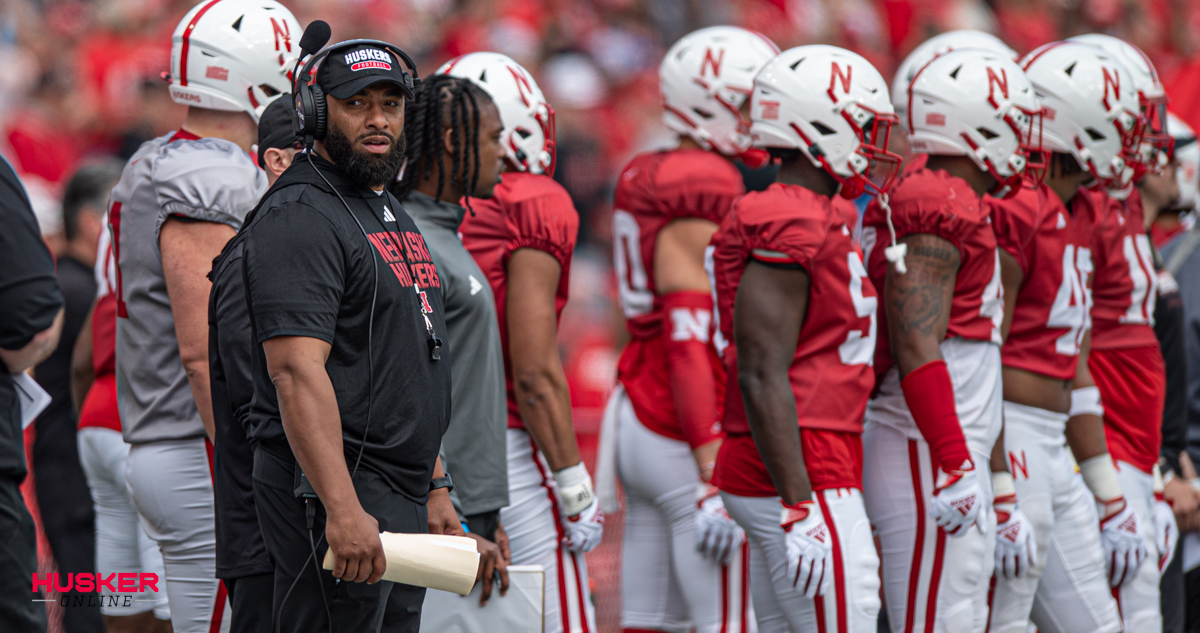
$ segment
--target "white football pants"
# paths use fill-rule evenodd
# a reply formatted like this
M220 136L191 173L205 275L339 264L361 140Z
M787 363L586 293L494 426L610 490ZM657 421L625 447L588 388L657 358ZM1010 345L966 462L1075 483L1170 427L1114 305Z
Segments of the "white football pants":
M1117 594L1118 608L1123 620L1126 632L1147 631L1160 631L1162 627L1159 591L1160 573L1158 567L1158 551L1156 543L1155 506L1153 475L1141 471L1131 464L1124 462L1117 462L1119 482L1128 504L1136 514L1139 525L1143 532L1147 556L1135 577L1126 580Z
M1020 507L1033 525L1038 555L1037 565L1031 566L1026 575L1014 580L996 579L993 597L990 633L1026 633L1030 621L1043 633L1117 633L1123 629L1108 583L1094 499L1077 473L1065 445L1066 415L1005 401L1004 405L1005 425L1005 445Z
M113 573L155 573L162 581L165 577L162 557L157 544L146 535L139 522L125 477L126 460L130 447L123 439L121 432L107 428L90 426L78 429L77 441L81 465L86 475L94 505L96 542L96 571L105 575ZM130 607L101 605L101 614L108 616L130 616L153 609L156 617L165 620L171 618L165 580L158 585L159 592L148 591L135 594ZM112 593L105 587L101 592L102 596Z
M500 520L509 537L513 565L541 565L545 571L544 633L593 633L597 631L587 576L585 555L571 552L563 546L556 485L549 467L527 431L509 428L506 434L510 505L501 509Z
M750 552L750 581L759 633L876 633L879 608L879 564L861 492L855 489L840 488L814 492L814 498L820 506L832 541L831 563L833 568L833 577L825 594L814 599L807 598L796 590L788 580L785 534L780 526L781 508L779 497L745 497L722 492L722 497L730 514L747 533Z
M975 527L959 537L950 537L926 514L934 487L937 465L932 462L928 445L909 412L896 367L887 372L875 397L869 402L864 430L864 489L867 511L880 539L885 597L892 631L981 632L987 627L987 592L994 565L995 518L987 463L1002 426L1002 369L999 347L992 342L967 340L955 337L939 344L954 390L956 412L978 473L978 480L986 498Z
M230 619L224 588L215 576L215 522L213 487L205 440L197 438L132 445L126 461L126 477L134 505L146 534L157 543L162 555L172 625L175 633L211 633L215 623L222 630L228 630Z
M626 500L622 562L622 627L678 633L728 633L755 631L748 587L749 562L744 543L726 567L711 561L695 549L696 488L699 480L691 449L686 442L666 438L642 426L623 391L618 394L618 469Z
M893 632L928 631L939 633L982 633L987 627L987 596L994 565L995 520L990 476L980 476L978 481L985 497L975 525L961 536L950 537L926 514L933 490L936 466L931 459L928 445L924 440L909 438L894 427L868 420L864 430L864 485L867 511L880 540L883 565L883 579L890 626ZM981 473L987 473L988 455L972 450L972 457Z

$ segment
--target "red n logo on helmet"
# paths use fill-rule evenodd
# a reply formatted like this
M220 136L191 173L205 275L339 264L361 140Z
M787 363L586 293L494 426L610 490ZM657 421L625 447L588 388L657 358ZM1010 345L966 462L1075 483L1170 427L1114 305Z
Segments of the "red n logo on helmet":
M283 42L286 47L287 53L292 51L290 40L290 29L285 19L282 23L282 27L273 16L270 20L275 41L275 47L278 52L280 49L280 38L282 37Z
M849 93L852 76L852 67L848 65L843 73L842 69L836 61L832 62L830 85L827 92L830 98L836 103L838 100L834 93L835 84L840 82L843 93Z
M993 108L999 108L999 102L996 98L996 88L999 87L1004 99L1008 100L1009 96L1008 80L1005 69L1001 68L999 76L991 67L986 67L989 89L989 102Z
M705 76L707 70L711 67L713 77L719 77L721 65L723 63L724 49L720 49L716 57L714 58L712 48L706 49L700 72L701 77Z
M532 94L532 88L528 80L524 74L519 71L516 67L508 66L508 69L512 75L518 88L518 92L526 108L530 105L530 101L526 93Z
M1102 67L1104 87L1104 105L1106 110L1110 110L1114 107L1109 100L1109 92L1111 87L1113 100L1119 103L1120 97L1120 76L1117 70L1113 69L1110 74L1110 69L1106 67Z

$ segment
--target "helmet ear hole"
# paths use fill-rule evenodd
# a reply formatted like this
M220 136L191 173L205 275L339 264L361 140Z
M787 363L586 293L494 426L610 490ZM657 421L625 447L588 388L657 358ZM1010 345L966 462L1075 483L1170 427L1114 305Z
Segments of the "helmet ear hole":
M999 134L996 133L985 127L979 127L975 130L986 140L992 140L999 137Z

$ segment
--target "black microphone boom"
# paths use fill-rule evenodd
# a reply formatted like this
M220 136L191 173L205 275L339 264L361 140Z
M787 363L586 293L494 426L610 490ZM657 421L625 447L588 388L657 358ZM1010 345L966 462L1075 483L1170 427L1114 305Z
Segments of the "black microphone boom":
M308 25L304 32L300 41L300 46L302 54L312 54L317 52L323 48L328 42L331 36L331 29L327 22L320 20L315 20Z

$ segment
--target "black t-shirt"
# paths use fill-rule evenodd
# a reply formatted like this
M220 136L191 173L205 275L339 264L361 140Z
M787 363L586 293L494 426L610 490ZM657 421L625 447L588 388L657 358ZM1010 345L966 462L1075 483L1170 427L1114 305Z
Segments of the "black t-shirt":
M51 326L63 302L55 276L54 262L40 235L36 219L24 189L9 163L0 157L0 275L0 349L17 350L28 345L35 335ZM11 375L5 367L0 367L0 475L22 479L26 472L22 429L20 425L20 407Z
M321 171L319 175L306 156L300 155L265 197L245 229L243 264L255 345L252 371L255 391L250 418L250 437L277 456L291 457L280 418L276 392L267 371L261 342L280 336L309 336L332 344L326 368L337 396L348 468L352 469L362 448L361 468L379 474L394 491L424 504L441 440L450 419L450 353L443 342L440 361L431 360L428 331L422 314L425 310L438 338L446 339L439 275L418 229L390 192L379 195L348 182L337 167L315 155L311 159ZM368 345L368 329L375 287L373 339ZM352 211L353 217L320 175L334 185ZM367 430L369 395L371 426ZM374 366L369 372L368 351Z
M274 568L267 553L258 521L252 486L253 452L246 430L253 395L252 362L254 343L245 292L242 264L244 232L231 240L214 262L209 278L212 282L209 306L209 348L210 382L216 438L215 445L214 475L217 578L228 579L273 572Z
M69 256L58 258L56 276L65 304L63 329L58 345L48 358L35 368L36 381L52 396L52 403L39 415L37 423L39 431L46 428L45 424L53 420L58 421L62 418L69 418L73 428L75 416L71 390L71 364L75 343L96 295L95 275L92 268Z

